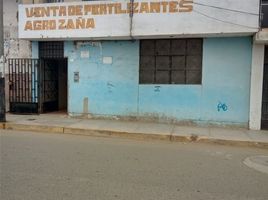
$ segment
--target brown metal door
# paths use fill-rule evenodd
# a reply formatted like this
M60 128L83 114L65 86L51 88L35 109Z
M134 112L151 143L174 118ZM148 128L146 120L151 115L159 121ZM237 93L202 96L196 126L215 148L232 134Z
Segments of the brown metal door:
M40 59L8 59L9 77L9 93L10 113L39 113L40 97L39 92L40 92L39 88L40 84L39 85L40 77Z
M57 111L58 109L58 64L59 60L57 59L42 59L43 63L42 75L42 100L41 98L42 104L42 112Z

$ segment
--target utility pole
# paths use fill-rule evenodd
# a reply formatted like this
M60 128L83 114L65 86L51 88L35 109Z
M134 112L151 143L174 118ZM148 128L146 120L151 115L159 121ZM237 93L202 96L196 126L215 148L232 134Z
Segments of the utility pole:
M3 28L4 30L3 23L3 0L0 0L0 122L5 122L6 120L6 112L5 105L6 107L5 100L5 79L4 62L4 45Z

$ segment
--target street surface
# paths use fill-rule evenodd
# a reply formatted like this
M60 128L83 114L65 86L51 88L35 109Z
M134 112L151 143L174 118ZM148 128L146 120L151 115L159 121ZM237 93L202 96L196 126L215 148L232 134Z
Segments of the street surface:
M0 130L0 172L1 200L106 200L114 199L123 200L208 200L212 199L219 200L268 200L268 175L247 167L243 162L248 156L263 155L268 155L268 150L253 148L222 146L218 145L174 143L158 141L138 141L115 138L100 138L59 134L32 133Z

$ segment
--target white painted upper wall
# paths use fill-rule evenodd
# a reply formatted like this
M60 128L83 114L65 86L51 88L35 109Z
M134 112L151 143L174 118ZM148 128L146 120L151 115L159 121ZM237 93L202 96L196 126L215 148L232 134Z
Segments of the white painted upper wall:
M76 2L49 4L28 4L19 6L19 38L34 40L47 39L121 39L138 38L193 37L222 36L235 35L252 35L258 31L259 23L259 0L175 0L134 0L134 11L133 19L131 19L128 8L131 1L123 0L116 0L114 1L100 1ZM30 16L33 12L37 13L41 10L37 9L40 8L44 11L49 11L49 14L44 14L39 16ZM78 9L76 15L68 16L68 10L74 8L73 6ZM88 26L77 28L76 19L81 23L88 22ZM155 6L153 10L151 5L156 5L160 2L160 7ZM64 7L61 13L59 12L60 6ZM64 9L67 9L67 13L64 17ZM55 16L53 16L53 9L55 9ZM111 12L109 14L109 5Z
M18 1L14 0L4 0L3 3L3 13L4 33L4 54L6 59L11 58L31 57L31 49L30 42L25 40L19 40L18 35L18 15L17 17L18 11Z
M140 35L144 36L150 33L158 35L203 35L228 34L253 33L258 31L259 21L259 0L194 0L193 7L193 11L181 14L170 14L156 15L148 17L144 17L143 15L134 15L133 32L134 35ZM237 11L230 11L235 10Z

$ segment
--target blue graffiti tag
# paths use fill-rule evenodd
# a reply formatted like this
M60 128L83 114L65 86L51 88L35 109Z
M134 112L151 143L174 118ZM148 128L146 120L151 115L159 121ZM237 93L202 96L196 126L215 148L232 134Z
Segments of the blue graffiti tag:
M218 112L222 111L221 110L225 112L226 111L228 110L228 106L224 103L219 102L217 106Z
M112 82L107 82L107 86L109 94L110 92L111 94L114 87L115 87Z

